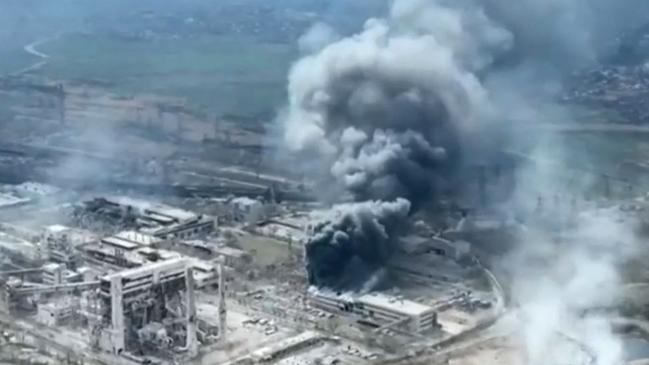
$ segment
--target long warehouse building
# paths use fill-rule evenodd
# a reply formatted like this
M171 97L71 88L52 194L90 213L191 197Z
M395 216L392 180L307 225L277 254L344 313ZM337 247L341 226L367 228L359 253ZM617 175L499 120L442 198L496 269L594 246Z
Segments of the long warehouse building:
M311 307L323 310L334 314L352 316L362 323L376 328L385 327L390 327L413 334L421 334L437 328L437 318L436 311L432 307L405 299L390 296L380 293L359 294L353 293L338 294L331 291L321 290L311 287L309 291L308 300Z

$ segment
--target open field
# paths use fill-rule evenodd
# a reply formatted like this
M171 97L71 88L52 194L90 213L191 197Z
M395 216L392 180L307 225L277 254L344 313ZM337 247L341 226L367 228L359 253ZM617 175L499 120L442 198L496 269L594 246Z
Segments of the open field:
M288 246L284 243L271 238L252 235L248 235L240 239L238 243L245 250L249 252L253 252L253 255L258 263L263 266L277 263L288 258Z
M113 37L75 34L64 36L42 45L39 50L51 56L48 64L38 71L38 75L53 79L94 81L105 85L118 94L129 95L146 92L185 98L189 104L211 114L257 115L262 113L271 114L285 99L285 80L289 68L296 55L292 46L273 44L260 44L245 38L207 36L178 40L135 41Z
M25 53L22 47L14 47L4 48L0 49L0 75L10 74L27 67L34 63L38 61L38 58L32 55Z
M616 134L590 132L588 133L571 133L548 135L540 148L549 159L563 162L568 166L604 172L613 174L617 172L621 163L627 161L644 162L649 152L649 141L646 135Z

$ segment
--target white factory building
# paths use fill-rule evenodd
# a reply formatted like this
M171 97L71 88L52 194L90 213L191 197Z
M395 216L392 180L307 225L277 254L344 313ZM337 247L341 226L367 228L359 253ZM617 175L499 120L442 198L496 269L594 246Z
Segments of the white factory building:
M417 302L380 293L370 293L366 294L350 293L338 294L331 291L318 289L311 287L309 291L308 300L311 307L340 315L347 315L355 317L359 322L374 327L388 327L416 334L420 334L434 329L437 325L437 317L434 308Z
M324 337L316 332L311 331L307 331L293 337L290 337L279 342L257 350L251 354L251 359L256 363L272 362L273 361L283 357L293 352L301 351L318 344L324 341Z

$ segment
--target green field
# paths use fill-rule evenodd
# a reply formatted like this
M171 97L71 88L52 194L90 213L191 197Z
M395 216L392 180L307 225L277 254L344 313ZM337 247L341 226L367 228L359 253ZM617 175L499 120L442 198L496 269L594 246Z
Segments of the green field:
M0 51L0 76L8 74L12 74L27 67L40 60L40 59L25 52L22 47L14 46L16 47L3 47Z
M271 117L286 100L286 77L291 64L298 56L295 47L284 44L269 44L242 37L207 35L186 39L172 39L143 41L96 35L69 34L38 46L38 50L50 55L49 63L36 73L41 76L54 79L96 81L104 83L115 93L125 95L140 93L153 93L184 98L190 107L207 112L211 116L230 114L249 116L264 114ZM649 154L649 140L645 135L615 134L611 135L581 133L544 138L536 134L529 135L531 145L543 138L548 159L563 162L569 166L614 173L622 160L634 160L644 162ZM0 74L16 71L40 60L24 52L21 41L16 40L14 44L2 51L0 59ZM574 106L572 112L579 123L627 122L613 111Z
M51 78L68 80L89 79L109 83L114 91L120 94L149 93L183 97L192 106L201 108L216 115L229 113L249 116L261 113L271 113L285 101L286 77L289 67L297 55L292 45L260 44L251 39L213 36L204 36L191 39L139 41L92 35L68 35L38 47L43 52L51 56L50 62L39 71L40 75Z
M271 238L252 235L239 238L238 244L245 250L253 253L254 260L258 265L265 266L278 263L285 260L289 257L288 248L288 244L276 240Z
M625 133L613 134L599 133L566 133L545 138L539 148L547 159L562 162L569 166L604 172L613 173L622 161L646 162L649 155L649 137L643 134L637 135Z

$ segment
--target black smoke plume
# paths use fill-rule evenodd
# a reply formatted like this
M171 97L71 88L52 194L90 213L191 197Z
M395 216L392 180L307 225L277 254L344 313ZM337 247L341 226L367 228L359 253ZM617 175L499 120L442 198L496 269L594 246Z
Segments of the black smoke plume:
M312 285L337 289L355 289L360 290L369 279L371 274L382 267L395 249L395 238L405 226L410 209L410 203L404 199L398 199L391 202L373 201L339 206L336 213L337 217L316 227L314 234L306 247L307 267L309 281Z
M476 183L463 175L472 166L497 165L488 159L501 155L488 149L508 139L502 135L502 120L535 119L549 112L545 106L553 104L546 94L566 72L596 61L608 29L614 29L623 23L621 2L610 0L393 0L387 17L369 19L360 33L345 38L331 37L328 45L321 42L293 66L289 76L289 103L282 120L286 146L308 157L311 176L329 175L341 192L348 192L358 201L389 201L399 198L410 200L410 213L439 198L439 192L452 189L461 191L465 182ZM365 209L350 209L340 219L320 227L307 246L307 259L311 282L322 287L346 282L351 260L362 262L354 267L376 268L389 257L400 222L394 215L378 216ZM375 235L375 225L360 225L374 216L384 234L381 240L367 240ZM648 7L634 1L643 12ZM594 29L602 23L604 29Z
M289 106L284 122L286 142L292 150L314 152L322 162L341 190L351 193L358 203L346 205L337 219L319 226L307 246L306 255L310 284L336 288L356 288L386 262L395 249L396 238L400 233L408 216L426 202L434 199L455 180L468 158L463 147L478 130L479 123L488 124L491 118L487 93L476 75L490 65L495 55L507 50L512 42L510 34L490 21L481 10L442 6L432 1L396 1L387 19L369 19L361 33L334 42L303 58L294 65L289 78ZM431 16L444 21L429 22Z
M488 95L476 74L489 65L495 54L506 50L511 43L510 33L492 24L481 11L466 12L435 6L434 2L399 2L395 3L389 19L367 21L363 32L328 45L317 53L305 57L295 64L288 79L290 100L284 128L287 141L291 149L316 151L340 186L353 194L356 200L406 198L414 202L427 201L451 179L466 159L462 146L481 123L488 124L484 117L488 115ZM476 30L475 34L438 22L429 24L418 14L422 10L443 12L450 23L468 24Z

